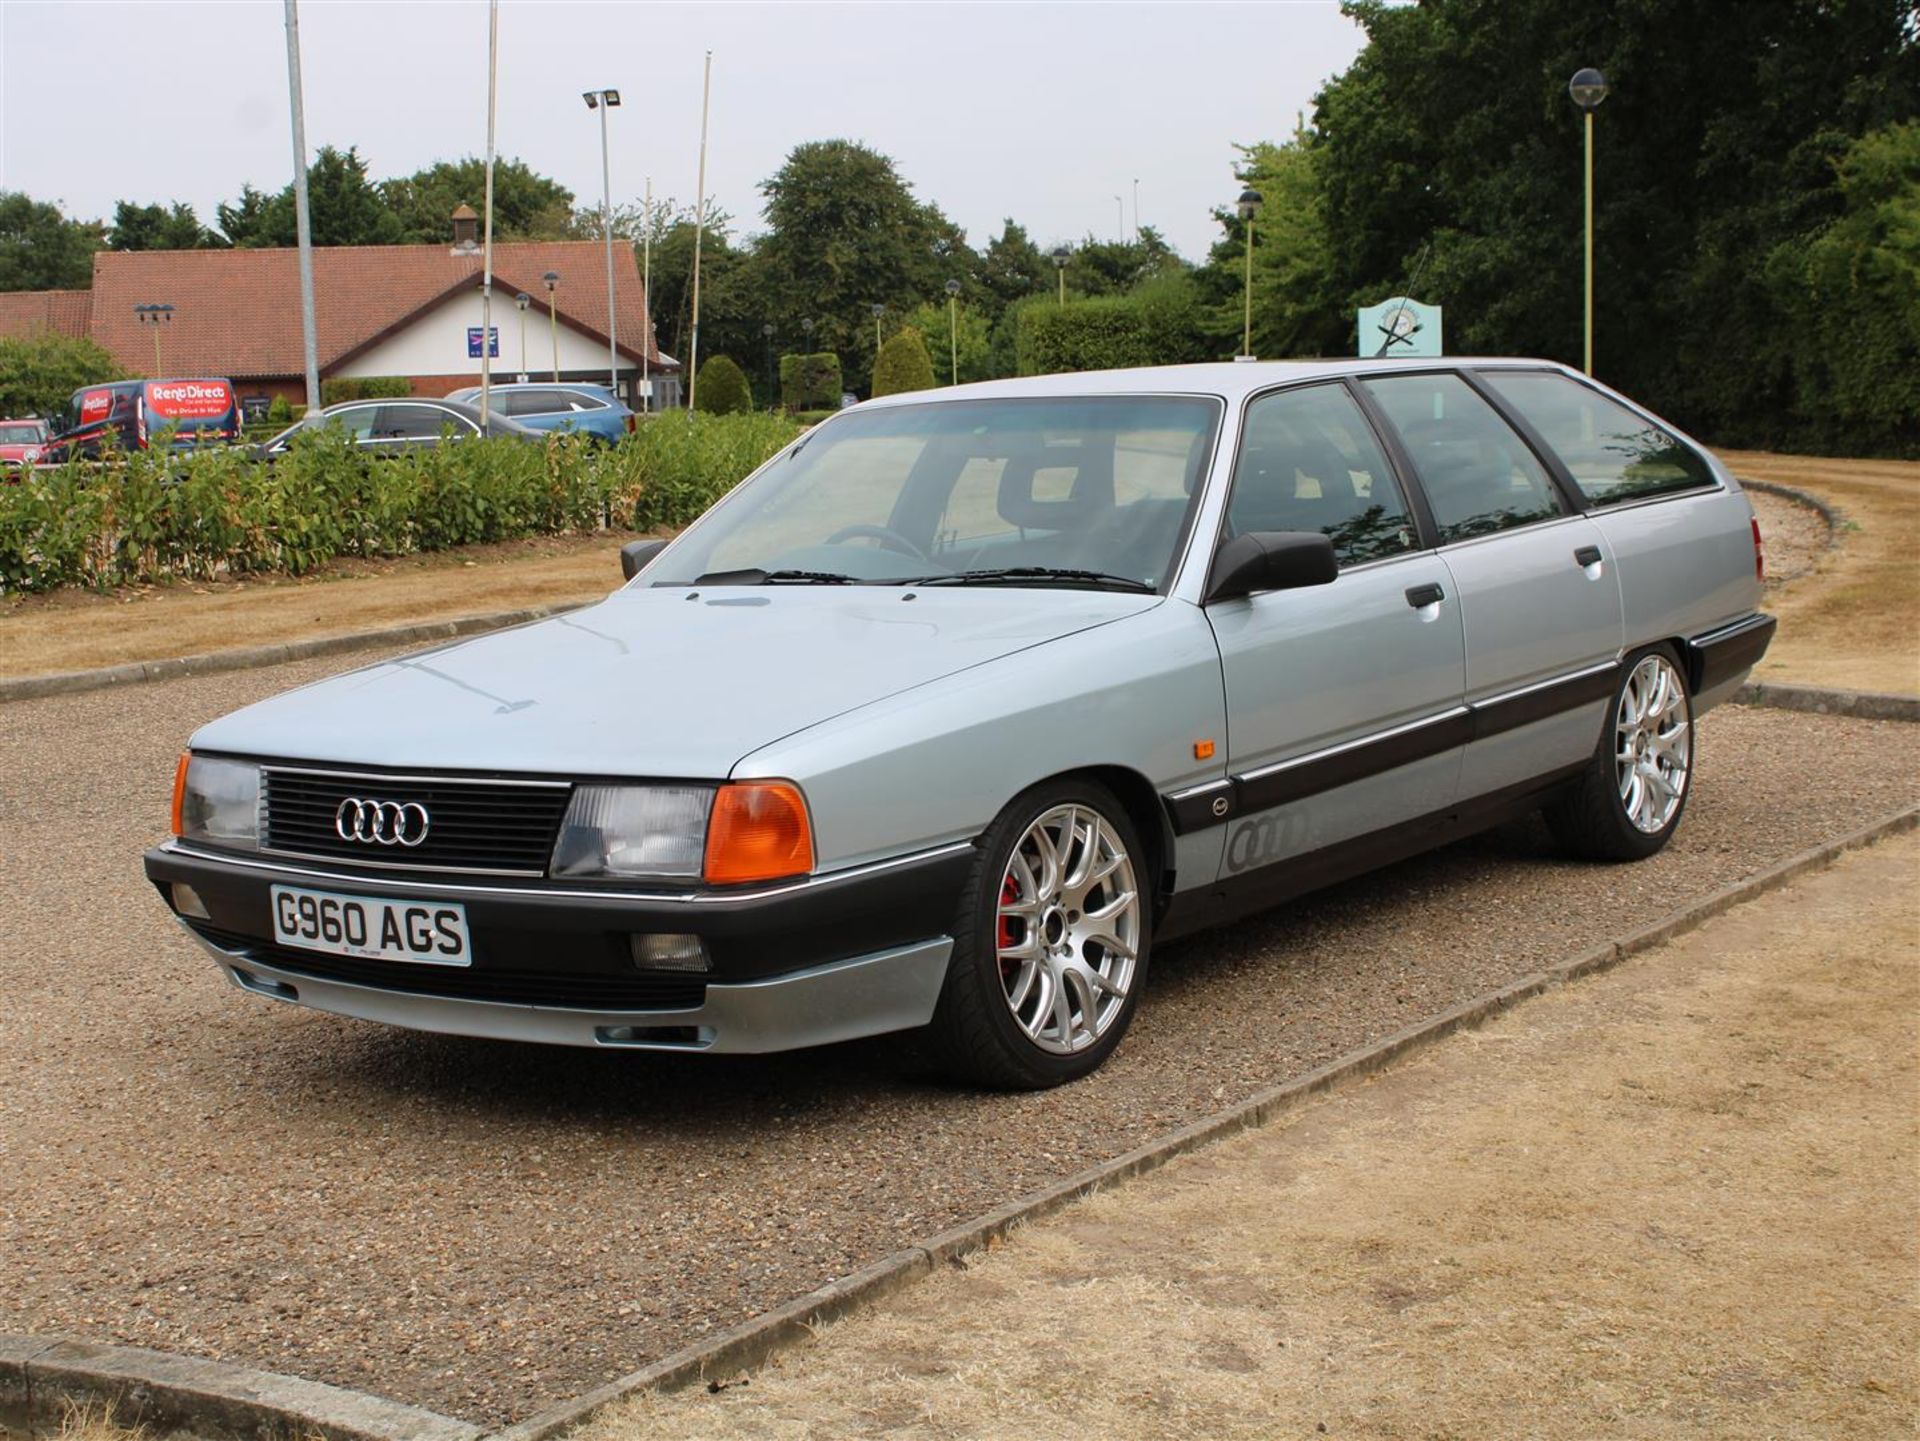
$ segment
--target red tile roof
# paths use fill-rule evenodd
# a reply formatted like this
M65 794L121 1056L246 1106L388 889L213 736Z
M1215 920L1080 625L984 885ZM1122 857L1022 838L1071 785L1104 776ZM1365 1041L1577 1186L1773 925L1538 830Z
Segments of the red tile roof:
M51 290L47 291L0 292L0 337L22 337L45 331L76 337L88 335L91 310L91 292L82 290Z
M176 307L164 339L169 372L250 377L298 376L304 369L297 252L294 248L96 253L91 307L92 335L126 369L140 374L151 365L152 335L135 317L135 305L166 303ZM479 287L481 254L452 253L444 244L376 247L317 247L313 252L318 359L322 374L462 289ZM495 303L510 312L518 289L546 299L542 275L551 269L564 277L555 292L558 314L602 342L608 334L604 252L599 242L498 242L494 248ZM650 333L639 267L629 246L614 251L619 350L634 361L642 359L639 338ZM0 310L0 333L8 333L7 311ZM656 343L651 363L662 365Z

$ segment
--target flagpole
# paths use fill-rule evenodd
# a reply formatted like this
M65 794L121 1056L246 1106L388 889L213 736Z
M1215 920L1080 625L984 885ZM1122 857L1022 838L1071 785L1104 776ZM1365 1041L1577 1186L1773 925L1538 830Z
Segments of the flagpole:
M646 178L645 200L643 210L643 312L646 324L646 331L641 340L643 377L641 397L643 413L653 410L650 376L650 357L654 345L651 284L651 235L652 185L650 176Z
M489 0L489 67L483 233L483 264L481 350L481 390L480 401L481 421L484 428L488 420L491 377L491 307L494 179L497 85L498 28L498 0Z
M306 402L309 410L318 411L322 403L317 357L317 339L303 98L298 32L297 0L284 0L295 171L294 180L299 275L301 295Z
M687 402L689 412L694 408L699 342L700 270L704 219L704 181L706 164L712 51L706 52L703 86L702 119L698 169L696 219L696 232L692 284L692 321L687 373L688 377Z

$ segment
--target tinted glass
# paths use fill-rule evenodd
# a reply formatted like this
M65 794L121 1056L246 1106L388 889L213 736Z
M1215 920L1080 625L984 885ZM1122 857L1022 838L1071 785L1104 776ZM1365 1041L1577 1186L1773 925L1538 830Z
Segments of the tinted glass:
M570 411L569 396L550 391L507 392L500 408L510 416L538 415Z
M438 437L444 427L451 427L457 433L470 433L474 428L452 413L434 406L398 404L382 406L377 432L381 437L404 439L429 439Z
M1032 567L1094 571L1159 588L1175 562L1177 542L1216 429L1220 406L1211 400L1174 397L1093 397L1040 400L979 401L896 406L843 416L825 424L704 519L648 573L650 583L687 583L710 571L819 570L877 583ZM1031 578L1001 576L994 583L1033 583Z
M1341 385L1323 385L1281 392L1258 399L1249 408L1227 516L1229 535L1258 531L1317 531L1328 535L1343 566L1417 549L1416 532L1399 487L1359 406Z
M1514 430L1458 376L1443 372L1370 379L1363 382L1384 409L1407 450L1430 502L1443 544L1538 521L1564 513L1564 507L1543 467Z
M1597 505L1714 483L1705 461L1695 451L1652 423L1589 387L1558 373L1490 371L1483 378L1522 414L1564 464L1583 493Z

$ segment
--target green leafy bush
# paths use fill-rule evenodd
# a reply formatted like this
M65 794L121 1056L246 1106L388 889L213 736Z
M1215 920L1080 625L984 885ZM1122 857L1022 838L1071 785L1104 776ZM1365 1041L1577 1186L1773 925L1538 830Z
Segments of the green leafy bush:
M274 464L261 464L237 448L178 455L150 449L33 470L0 489L0 592L41 591L69 584L95 587L262 572L306 573L339 555L391 556L530 535L628 527L644 531L684 526L801 431L784 416L664 414L611 447L563 433L539 445L515 439L472 440L370 460L336 427L302 433Z
M791 354L780 357L781 403L789 412L836 407L843 389L842 369L838 356L830 351L804 355Z
M1126 295L1077 301L1065 306L1032 303L1018 312L1016 346L1019 372L1028 375L1187 363L1209 357L1210 347L1203 330L1203 315L1194 286L1186 277L1176 276L1151 281Z
M413 395L412 383L407 377L334 377L322 381L321 392L322 404L328 406L349 401L386 398L401 398Z
M13 417L32 415L51 417L67 405L74 391L86 385L125 378L109 353L91 339L44 333L25 337L0 339L0 416Z
M732 414L750 412L753 408L753 398L748 378L737 364L725 355L714 355L702 364L698 372L695 390L696 405L700 412L710 414Z
M872 393L874 397L931 389L935 383L932 363L924 338L918 329L908 326L888 338L877 355L874 372Z
M282 428L292 423L293 417L292 405L284 393L278 393L273 396L266 413L266 419L269 424Z

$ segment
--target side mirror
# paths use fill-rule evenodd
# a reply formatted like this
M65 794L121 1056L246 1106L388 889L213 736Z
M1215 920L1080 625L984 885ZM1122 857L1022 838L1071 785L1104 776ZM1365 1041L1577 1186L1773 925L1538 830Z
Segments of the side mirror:
M624 544L620 551L622 572L625 579L630 580L669 543L663 539L643 539Z
M1206 603L1243 597L1258 592L1328 584L1338 577L1338 564L1331 540L1320 532L1252 532L1231 538L1216 554L1209 579Z

